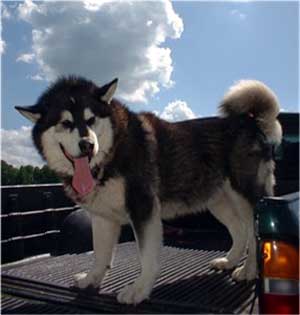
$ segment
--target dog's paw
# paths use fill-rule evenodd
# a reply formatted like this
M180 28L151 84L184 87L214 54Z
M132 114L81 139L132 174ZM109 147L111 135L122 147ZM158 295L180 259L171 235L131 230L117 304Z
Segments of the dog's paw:
M93 288L98 288L100 285L102 279L102 275L98 274L90 273L78 273L80 274L75 274L73 278L74 280L74 286L80 289Z
M246 279L246 270L244 265L242 266L237 268L233 271L232 275L232 279L238 282L242 281Z
M213 259L210 263L210 267L216 269L221 270L225 270L233 268L235 265L234 263L230 261L225 257L221 258L219 258Z
M88 288L86 287L90 286L89 280L87 275L89 275L86 273L78 273L80 274L76 274L73 276L74 282L74 286L78 288L83 289Z
M140 303L144 300L150 297L151 289L153 288L143 285L141 282L137 281L136 282L123 288L120 292L117 297L118 302L124 304L133 304L135 305Z
M256 277L256 269L255 267L247 268L243 264L242 266L237 268L233 271L232 276L233 280L234 280L238 282L246 280L246 281L250 281L255 279Z

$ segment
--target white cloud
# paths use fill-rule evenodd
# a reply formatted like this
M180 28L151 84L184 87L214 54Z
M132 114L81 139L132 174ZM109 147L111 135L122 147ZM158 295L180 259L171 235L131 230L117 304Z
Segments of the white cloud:
M183 28L183 21L175 12L170 0L158 1L117 1L111 2L107 1L89 0L77 2L44 2L37 4L27 0L18 6L19 18L32 24L32 50L29 54L34 54L34 59L39 66L40 76L50 81L63 74L74 74L86 76L101 85L118 76L120 80L118 96L127 101L145 101L159 91L161 87L170 87L173 83L171 77L173 69L171 50L167 47L161 47L165 42L167 38L180 38Z
M179 100L175 100L167 105L159 116L164 119L172 122L185 120L190 119L197 118L197 117L185 101Z
M38 5L34 3L30 0L26 0L21 4L19 5L18 9L19 17L24 20L28 22L30 22L31 15L35 12L40 13L44 12L43 11Z
M35 55L31 53L27 53L29 54L21 54L16 60L17 62L32 63L35 57Z
M11 14L7 6L3 3L1 5L1 16L3 19L7 19L7 20L11 18Z
M86 9L92 11L98 11L102 5L103 6L106 3L110 1L111 0L100 0L102 1L96 0L83 0L85 10Z
M34 75L26 77L29 78L35 81L43 81L44 79L40 74L36 74Z
M1 129L1 159L12 165L16 166L27 165L40 166L44 164L42 160L33 145L31 137L31 127L26 127L24 126L19 129L15 130L9 130Z
M0 53L1 55L5 53L6 46L6 42L2 39L0 39Z
M237 17L241 20L245 20L247 16L245 13L243 13L236 9L232 10L231 9L230 13L232 16L236 16Z

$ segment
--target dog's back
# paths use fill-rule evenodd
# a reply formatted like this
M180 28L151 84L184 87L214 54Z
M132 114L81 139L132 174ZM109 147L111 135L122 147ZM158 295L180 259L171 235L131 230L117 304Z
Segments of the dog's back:
M207 202L224 183L227 178L233 187L240 193L252 204L264 195L272 195L274 183L274 164L272 160L272 153L273 145L281 143L281 128L276 118L278 114L279 109L275 95L262 83L255 81L242 81L231 88L224 98L220 106L221 117L208 118L177 123L168 123L150 114L142 114L151 125L157 142L157 161L159 180L159 187L158 191L162 202L182 202L190 206Z

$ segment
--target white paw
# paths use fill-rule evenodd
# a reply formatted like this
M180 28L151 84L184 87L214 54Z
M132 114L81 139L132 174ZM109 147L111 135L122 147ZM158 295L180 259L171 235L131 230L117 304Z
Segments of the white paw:
M138 304L149 297L151 292L152 286L148 286L137 280L137 281L132 284L125 287L120 291L117 297L118 302L124 304L134 304L134 305Z
M256 277L256 266L250 268L246 268L245 265L241 265L243 266L237 268L233 271L232 276L233 280L237 281L237 282L245 280L250 281L255 279Z
M74 278L74 285L79 288L82 289L83 289L87 288L90 284L88 280L87 273L78 273L80 274L75 274L73 278Z
M238 281L236 282L242 281L246 279L246 270L243 264L242 266L237 268L233 271L232 276L233 280Z
M230 261L225 257L221 258L219 258L213 259L210 263L210 267L220 270L225 270L233 268L236 264L234 262Z
M91 287L96 288L100 286L101 281L103 277L104 276L100 273L94 274L96 273L80 273L74 275L74 285L79 288L81 289L85 289L89 287Z

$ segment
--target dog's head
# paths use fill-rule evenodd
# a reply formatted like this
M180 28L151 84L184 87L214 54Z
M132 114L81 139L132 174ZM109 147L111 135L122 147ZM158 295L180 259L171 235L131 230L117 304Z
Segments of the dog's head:
M60 78L45 92L40 97L36 105L25 107L15 107L19 112L35 124L32 133L34 142L41 155L45 158L50 168L63 176L74 176L78 168L84 169L88 166L90 170L101 162L112 147L114 134L112 123L112 113L111 102L115 91L117 87L117 79L101 87L96 86L93 82L77 77Z

